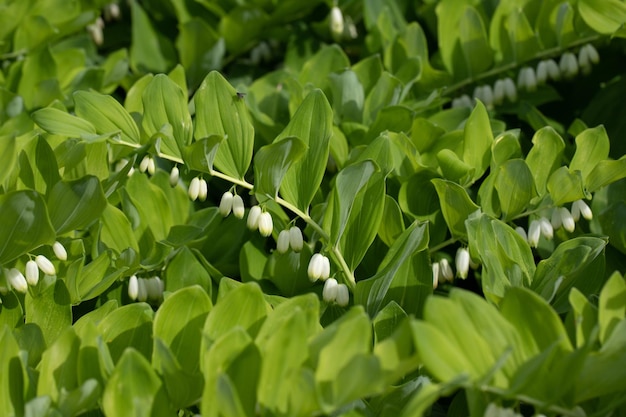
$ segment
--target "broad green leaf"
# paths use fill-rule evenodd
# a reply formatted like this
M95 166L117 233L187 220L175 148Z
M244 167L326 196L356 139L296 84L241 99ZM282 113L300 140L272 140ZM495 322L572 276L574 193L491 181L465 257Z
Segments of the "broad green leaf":
M277 143L291 137L297 137L303 142L307 149L303 156L290 166L283 178L280 188L280 193L283 198L305 212L308 212L308 208L322 181L328 160L330 141L332 133L332 110L322 91L315 89L308 94L288 124L273 143Z
M269 17L263 9L255 4L251 3L240 7L234 7L219 20L219 36L224 38L229 53L238 54L244 51L261 36L264 30L269 23Z
M462 184L467 184L471 183L475 169L462 161L454 151L446 148L439 151L436 155L437 160L444 179Z
M92 176L86 176L81 179L68 182L60 181L56 183L50 192L48 198L48 204L51 222L57 233L62 234L75 230L87 227L100 216L107 206L107 201L97 178Z
M534 32L528 19L522 8L513 8L511 12L507 17L508 34L510 39L513 57L516 62L525 62L535 57L537 53L541 50L541 46L537 37Z
M22 305L15 292L11 291L4 295L0 295L0 327L8 326L9 329L13 329L18 327L24 322L24 314ZM6 274L0 272L0 282L6 289L5 279L6 281Z
M102 394L102 387L96 379L88 379L73 390L68 392L61 396L59 403L59 411L65 415L77 415L97 408Z
M169 260L165 271L166 277L165 284L166 290L171 292L195 285L198 285L211 294L211 277L209 273L203 265L188 247L184 246Z
M54 402L59 401L61 395L76 388L78 383L77 378L77 358L80 345L80 341L73 328L68 326L53 343L48 343L48 349L43 353L41 362L39 364L40 376L37 382L37 395L41 396L46 395L50 396Z
M212 135L212 136L194 141L191 145L184 148L183 153L183 159L187 167L191 170L202 172L211 173L216 155L220 145L223 141L224 137L217 135Z
M476 180L481 177L489 166L491 158L491 148L493 141L493 136L487 112L482 102L478 102L467 121L464 128L463 151L463 158L464 162L475 169L473 179Z
M146 229L150 229L155 240L162 240L167 237L170 229L173 224L172 213L165 194L159 187L150 182L147 176L137 174L130 177L126 184L126 194L139 215L139 220L140 224L135 229L136 236L142 236ZM129 209L125 205L124 209Z
M576 136L576 151L572 159L569 167L572 172L578 170L580 171L584 182L587 183L587 178L599 162L608 159L610 143L605 129L602 125L595 128L588 129Z
M0 172L0 184L2 184L7 177L12 173L14 165L17 159L17 155L16 138L12 135L2 135L0 138L0 164L3 168Z
M606 35L612 34L622 28L626 19L626 5L622 2L618 0L580 0L577 3L579 13L586 24L598 33Z
M546 300L550 301L557 312L562 313L569 310L568 295L571 288L575 287L587 294L592 294L599 291L604 281L604 250L607 244L606 238L602 238L587 236L581 236L562 242L548 258L539 262L533 280L532 289Z
M4 264L44 244L53 244L56 235L50 221L46 205L42 197L36 191L14 191L0 196L0 264Z
M53 134L70 137L87 139L88 140L97 135L95 127L88 121L76 116L71 115L64 111L51 107L47 107L34 112L31 116L38 125L45 130Z
M355 303L365 306L369 316L374 317L384 307L383 302L387 296L392 282L402 265L417 253L423 250L428 246L429 238L428 229L424 222L415 221L412 225L407 228L395 241L384 259L378 272L372 277L358 282L355 291Z
M463 14L460 18L458 30L460 46L467 66L469 75L474 76L490 68L493 62L493 54L488 40L484 23L481 16L475 8L471 6L466 6L464 10Z
M196 89L200 84L205 74L214 69L222 67L222 61L225 47L223 39L219 39L217 32L207 20L198 16L185 21L180 18L179 34L176 40L176 47L178 51L181 63L186 70L186 74L189 84L192 89ZM198 42L197 39L203 39L203 42Z
M16 415L23 408L24 404L25 388L24 375L20 358L20 349L17 342L13 336L11 328L7 326L3 326L0 330L0 361L0 411L5 415Z
M194 97L196 113L194 138L198 140L216 135L224 138L217 151L214 162L216 167L224 173L242 180L251 163L254 144L254 129L244 100L237 95L237 91L217 71L213 71L206 76Z
M455 78L459 79L468 74L465 65L456 65L462 58L459 43L459 22L465 11L463 6L467 3L453 0L449 0L438 3L435 10L438 16L437 37L443 63L448 72L452 73Z
M399 104L401 92L403 87L402 83L398 78L387 72L383 72L382 74L367 96L364 105L364 121L366 124L370 124L377 119L379 112L388 106L393 106Z
M572 309L571 313L573 314L574 320L576 326L575 333L576 347L580 348L593 342L592 338L598 321L598 313L596 308L591 304L587 298L581 291L574 287L569 294L569 301Z
M289 137L265 146L258 150L254 158L255 184L255 192L272 198L276 198L283 179L291 166L296 163L305 153L307 145L297 137Z
M122 211L108 203L101 216L102 226L100 233L100 240L109 248L119 254L130 248L137 254L139 254L139 247L129 220Z
M626 177L626 158L621 158L618 160L603 160L598 162L597 164L585 179L585 187L590 192L594 192L607 185Z
M342 121L347 121L362 122L364 101L365 99L363 86L359 80L356 72L349 69L339 74L333 73L329 74L331 85L331 90L333 93L333 109L335 116L335 120Z
M438 194L443 215L453 236L460 238L467 238L467 233L465 225L465 220L474 212L480 208L469 198L466 190L459 185L450 181L439 179L433 179L432 181Z
M142 94L144 113L142 124L145 133L150 137L158 136L156 145L158 150L167 155L179 158L181 157L182 149L191 144L192 136L192 123L187 104L187 98L181 88L165 74L158 74L148 84Z
M326 91L330 81L329 74L340 72L350 67L350 61L342 48L337 45L323 46L317 53L305 62L299 74L298 80L302 86L309 84ZM292 133L294 136L303 137Z
M94 260L82 268L78 281L77 289L78 301L85 301L97 297L108 289L125 273L126 269L123 265L116 268L111 268L111 251L104 251Z
M166 72L172 65L170 58L170 54L174 53L172 45L168 44L162 35L154 29L149 16L142 8L138 2L131 5L132 31L132 41L130 51L130 59L131 67L138 73L152 72L161 73Z
M566 203L575 201L586 197L583 185L583 180L580 171L571 171L566 167L564 166L552 172L547 183L547 189L552 199L555 206L561 206Z
M522 157L522 152L520 142L520 131L517 129L503 132L493 140L491 156L492 154L491 169L493 170L507 161L511 159L520 158Z
M97 324L98 330L101 335L103 340L108 346L113 362L117 362L123 355L127 348L133 348L134 352L138 352L145 358L151 358L153 345L152 338L153 310L147 303L135 303L126 305L116 309L107 315Z
M171 415L170 405L167 396L164 392L163 383L144 356L134 348L127 348L121 357L108 381L102 397L102 407L105 414L123 417L154 417Z
M532 173L526 163L521 159L511 159L498 167L494 185L498 195L501 210L505 220L510 220L525 210L532 199L536 194L535 186Z
M600 332L599 337L601 343L604 343L610 338L613 331L621 321L623 321L626 315L626 284L622 276L616 270L604 285L600 294L598 304L598 323L600 327Z
M565 144L563 140L553 128L547 126L537 131L532 139L533 145L526 157L526 162L532 173L538 193L542 196L546 191L546 186L551 174L560 164Z
M140 134L137 125L128 112L120 103L111 96L101 94L91 91L78 91L73 94L75 105L75 111L78 116L92 124L99 135L109 134L115 132L120 132L120 141L136 145L140 143Z
M212 307L212 303L205 290L199 286L195 285L178 290L165 299L154 317L153 336L161 340L168 346L182 368L191 374L199 372L199 364L198 360L202 329L206 318ZM152 364L159 370L159 361L155 358Z
M401 233L405 230L404 220L402 214L401 208L396 200L388 195L385 195L383 216L378 231L378 235L385 244L390 247Z

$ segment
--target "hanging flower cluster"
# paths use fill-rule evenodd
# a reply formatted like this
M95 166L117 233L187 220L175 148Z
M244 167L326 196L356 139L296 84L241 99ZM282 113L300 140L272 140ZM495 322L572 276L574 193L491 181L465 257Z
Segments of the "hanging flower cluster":
M28 290L28 286L34 286L38 284L39 280L39 270L46 275L51 276L56 276L56 269L53 263L44 255L38 255L26 262L24 273L16 268L4 269L4 274L6 278L7 287L0 287L0 292L5 293L12 289L18 292L24 293ZM52 250L57 258L62 261L66 261L68 256L65 248L60 242L56 241L52 246Z
M131 300L135 301L146 302L144 301L158 302L162 300L164 288L164 281L157 276L149 278L139 278L135 275L133 275L129 278L128 289L128 295Z

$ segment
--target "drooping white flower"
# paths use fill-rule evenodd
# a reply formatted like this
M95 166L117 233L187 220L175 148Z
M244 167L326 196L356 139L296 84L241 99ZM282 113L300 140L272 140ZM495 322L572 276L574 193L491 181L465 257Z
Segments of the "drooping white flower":
M592 65L590 61L588 50L587 50L585 46L581 47L578 53L578 65L583 74L587 75L591 72L592 68Z
M202 202L206 200L208 193L208 186L207 181L203 178L201 178L199 183L198 198Z
M559 66L554 59L550 59L543 61L546 63L546 67L549 78L553 80L554 81L559 81L561 78L561 71L559 67Z
M163 283L160 278L155 276L146 280L145 281L148 299L153 300L158 300L162 298L163 292Z
M514 82L513 81L510 77L508 77L504 79L504 87L505 95L509 101L514 102L516 102L518 97L517 94L517 89Z
M137 284L138 282L137 300L141 302L145 302L148 298L147 286L146 285L146 280L138 277Z
M42 272L47 275L52 276L56 275L56 271L54 266L50 260L46 257L43 255L40 255L36 256L35 261L37 265Z
M547 240L551 240L553 237L553 227L551 223L547 218L543 217L542 216L539 220L540 227L541 231L541 233Z
M11 287L17 291L22 293L26 292L28 288L28 284L26 279L22 273L16 268L12 268L6 272L7 280Z
M518 75L517 85L518 89L524 89L530 92L535 91L537 86L537 82L535 72L532 67L523 67L520 71Z
M337 297L338 283L334 278L329 278L325 282L322 295L325 302L330 303L335 301Z
M139 168L140 172L145 173L148 169L149 164L151 159L149 155L145 155L142 160L139 166Z
M271 235L273 230L273 223L271 215L269 212L264 212L259 216L258 225L259 231L262 236L267 237Z
M548 79L549 76L548 71L548 66L547 61L543 60L538 63L536 70L536 80L538 85L542 85L545 84Z
M322 269L320 278L323 280L327 280L329 278L330 274L330 262L328 257L324 256L322 256Z
M257 230L259 225L259 219L262 212L261 208L257 205L254 205L250 210L248 214L247 223L247 227L251 230Z
M289 230L289 243L291 247L294 252L300 252L303 247L303 236L301 230L296 226L292 226Z
M67 259L67 252L65 248L60 242L56 241L53 245L52 248L55 255L58 259L62 261L66 261Z
M289 248L290 244L290 235L289 231L285 229L280 232L278 236L276 249L279 253L283 254L287 252Z
M29 285L33 286L37 285L39 278L39 269L36 262L34 260L30 260L26 263L25 268L25 277Z
M349 303L349 292L348 287L344 284L339 284L337 287L336 302L339 306L344 307L348 305Z
M180 172L178 167L174 166L171 171L169 179L169 182L171 187L175 187L178 183L180 176Z
M129 280L128 287L128 295L131 300L137 300L138 296L139 288L138 279L136 275L132 275Z
M457 276L463 279L467 278L468 272L469 270L470 256L469 252L467 248L458 248L455 259L455 263L457 271Z
M242 220L245 214L245 208L244 203L242 197L236 194L233 198L232 205L232 211L235 217Z
M223 217L227 217L230 213L232 209L234 196L233 195L230 191L226 191L222 196L219 207L220 212Z
M517 226L515 229L516 233L524 239L524 241L528 241L528 236L524 228L520 226Z
M600 59L598 52L595 47L591 44L587 44L582 48L585 48L589 57L590 62L593 64L598 64Z
M559 208L559 212L561 219L562 224L565 229L566 230L571 233L575 230L575 222L571 214L567 208L563 207Z
M307 272L310 280L314 282L320 279L324 280L328 278L330 271L330 266L328 258L323 255L319 253L315 253L311 258L309 263Z
M573 78L577 75L579 70L578 66L578 62L574 54L570 52L565 52L561 57L559 62L559 66L561 73L565 78L569 79Z
M155 160L154 159L150 157L148 161L147 172L152 176L155 174L156 170Z
M541 234L541 226L538 220L532 220L529 227L528 236L528 242L531 247L535 247L535 249L538 245Z
M446 281L452 281L454 278L454 274L449 262L446 258L442 258L439 262L441 279L442 278Z
M439 273L439 264L438 262L434 262L432 265L433 285L433 289L436 289L438 285L440 271Z
M592 220L593 214L589 206L582 200L577 200L572 203L571 214L575 222L579 220L581 214L587 220Z
M554 230L561 228L562 224L562 220L561 218L560 211L558 208L554 208L552 212L551 217L551 224Z
M495 81L493 89L493 100L496 105L500 104L504 101L505 95L505 82L503 79L499 79Z
M340 38L343 33L344 29L344 22L343 15L340 8L336 6L331 7L330 22L330 26L332 35L336 38Z
M189 198L193 201L197 200L200 190L200 178L198 177L194 177L191 181L189 187L188 192Z

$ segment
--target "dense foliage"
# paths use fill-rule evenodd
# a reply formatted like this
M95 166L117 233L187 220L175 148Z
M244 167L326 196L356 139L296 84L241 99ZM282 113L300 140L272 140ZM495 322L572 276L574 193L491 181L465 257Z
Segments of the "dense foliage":
M626 414L626 157L624 92L626 88L626 3L621 0L309 0L133 0L117 4L101 0L0 0L0 381L0 416L404 416L605 416Z

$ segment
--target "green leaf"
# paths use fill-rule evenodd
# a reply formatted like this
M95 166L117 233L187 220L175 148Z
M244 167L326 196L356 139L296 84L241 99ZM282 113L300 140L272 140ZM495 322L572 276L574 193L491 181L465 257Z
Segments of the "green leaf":
M220 145L225 138L218 135L212 135L212 136L194 141L191 145L184 148L183 157L185 164L189 169L202 172L211 173L216 155Z
M581 291L574 287L569 294L569 301L572 309L571 313L573 314L574 320L576 326L575 333L576 347L580 348L593 342L594 331L597 339L597 333L594 329L596 328L598 315L597 309L591 304L587 298Z
M73 230L84 228L88 226L100 216L107 206L107 201L99 181L95 176L86 176L78 180L67 182L60 181L55 184L48 197L48 204L51 223L58 234L63 234Z
M50 221L44 200L36 191L14 191L0 196L0 264L4 264L44 244L53 244L56 235Z
M626 316L626 284L622 276L616 270L612 275L601 290L598 305L598 323L600 327L600 342L604 343L610 338L613 331L617 326Z
M135 229L136 236L140 237L145 233L146 229L150 230L155 240L162 240L166 238L173 223L172 213L165 193L157 186L150 182L146 175L137 174L130 177L126 184L126 194L139 215L140 225Z
M165 284L168 291L174 291L195 285L198 285L211 294L211 276L204 266L187 246L183 246L169 261L165 270L166 276Z
M167 155L181 158L182 149L191 144L192 136L192 123L187 104L187 98L181 88L165 74L157 74L144 89L142 96L144 111L144 116L142 122L143 129L149 137L158 137L161 141L156 143L157 149Z
M497 192L504 220L510 220L525 210L532 199L536 194L535 186L532 173L526 163L521 159L511 159L498 167L494 185Z
M2 184L7 177L13 172L13 168L15 163L17 159L17 155L16 138L12 135L2 135L0 138L0 166L4 167L0 172L0 184Z
M491 149L493 141L493 136L487 112L482 102L478 102L467 121L464 129L463 152L463 158L464 162L475 169L473 179L476 180L481 177L489 166L491 158Z
M163 383L144 356L133 348L127 348L121 357L108 381L102 397L102 407L105 414L123 417L149 417L166 416L172 413L167 396L164 392Z
M85 120L90 122L95 128L97 134L102 135L110 134L114 132L120 132L120 138L123 143L140 144L140 134L137 125L128 112L119 102L109 95L105 95L90 91L76 91L73 96L75 104L75 111L78 116Z
M493 54L488 40L484 23L481 16L475 8L469 5L465 7L463 14L460 19L458 29L460 45L470 77L476 75L490 68L493 62Z
M578 237L562 242L554 251L549 258L539 262L533 280L532 289L546 300L551 300L555 310L559 313L565 312L569 309L568 294L572 287L576 287L584 293L592 294L600 289L604 281L603 275L604 271L604 250L607 243L606 238L588 237Z
M11 328L7 326L3 326L0 330L0 361L0 411L5 415L17 415L19 411L23 409L25 392L25 386L23 366L20 359L20 349L17 342L13 336Z
M254 129L244 100L238 97L236 90L217 71L212 71L205 78L194 97L196 109L195 131L194 136L196 140L210 137L214 135L225 137L218 150L214 161L217 168L228 175L242 180L251 162L254 144Z
M471 183L475 169L461 160L455 152L447 148L437 151L436 158L444 178L450 181L457 182L461 184L467 184Z
M288 137L269 145L264 146L257 151L254 160L255 182L255 192L259 194L268 196L272 198L276 198L283 179L291 166L296 163L305 153L307 145L297 137Z
M98 330L102 337L108 346L113 362L117 362L129 347L135 352L139 352L145 358L151 358L153 345L152 338L152 321L154 313L151 307L145 303L136 303L126 305L116 309L108 314L97 324Z
M608 158L610 143L605 129L602 125L598 127L586 130L576 136L576 151L570 163L570 169L572 172L578 170L580 171L584 182L586 183L590 172L592 172L598 163Z
M35 123L48 132L58 135L77 138L90 139L96 135L96 128L88 121L84 120L79 117L71 115L64 111L51 107L47 107L34 112L31 116Z
M622 28L626 19L626 5L622 2L618 0L581 0L576 3L580 14L586 24L598 33L607 35L612 34Z
M300 138L307 148L305 154L299 160L292 164L283 178L280 189L280 193L283 198L305 212L308 212L308 208L323 179L329 153L330 140L332 133L332 109L322 91L315 89L308 94L288 124L273 143L292 137Z
M465 226L465 220L479 208L469 197L465 189L453 182L439 179L430 180L434 185L440 200L441 210L452 235L458 238L467 238L467 232Z
M621 158L617 161L609 160L603 160L598 162L597 164L585 179L585 186L589 192L594 192L607 185L626 177L626 158Z
M58 402L61 395L76 388L78 383L77 378L77 358L80 345L80 340L77 336L73 328L68 326L53 343L48 343L49 348L43 353L39 368L41 373L37 383L37 395L41 396L46 395L50 396L54 402Z
M514 62L525 62L534 58L539 51L541 51L541 46L537 37L533 31L533 29L523 9L519 8L513 8L507 18L508 35L510 39Z
M552 127L546 126L535 133L532 140L533 146L526 157L526 162L533 175L536 187L540 196L544 195L546 191L546 186L551 174L560 166L562 154L565 147L564 141Z
M130 57L131 67L136 71L140 73L151 72L162 73L167 71L172 65L168 55L173 53L172 46L166 43L167 41L154 28L147 14L138 3L131 4L132 34L132 41L130 51Z
M385 244L390 247L401 233L405 230L404 220L402 214L401 208L396 200L388 195L385 195L385 198L383 216L378 231L378 235Z
M575 201L586 197L583 186L583 180L580 171L570 171L567 167L563 166L553 172L548 180L547 187L548 192L549 192L555 206L561 206L566 203Z

